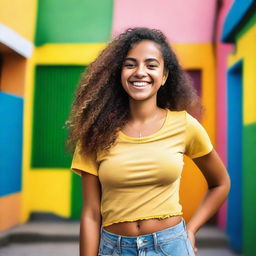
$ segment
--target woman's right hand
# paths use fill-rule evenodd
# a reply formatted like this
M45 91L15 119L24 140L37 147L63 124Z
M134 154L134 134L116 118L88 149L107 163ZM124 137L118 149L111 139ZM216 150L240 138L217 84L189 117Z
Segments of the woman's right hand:
M196 255L198 251L197 247L195 245L195 233L191 231L187 230L189 241L190 239L191 244L195 254Z

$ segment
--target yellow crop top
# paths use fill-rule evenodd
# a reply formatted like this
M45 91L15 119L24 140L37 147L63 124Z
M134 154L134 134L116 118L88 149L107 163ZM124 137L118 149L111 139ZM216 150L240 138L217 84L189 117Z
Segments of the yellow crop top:
M129 137L120 131L115 145L106 153L98 154L95 160L90 159L86 156L82 156L77 148L74 154L71 169L81 175L81 170L97 176L100 180L102 191L101 207L102 221L102 226L108 226L114 223L153 218L163 218L176 215L182 215L182 208L179 202L179 194L180 180L183 167L183 155L185 154L192 158L200 157L211 152L213 147L209 138L204 128L198 121L185 111L172 111L168 110L167 117L161 129L152 135L140 138Z

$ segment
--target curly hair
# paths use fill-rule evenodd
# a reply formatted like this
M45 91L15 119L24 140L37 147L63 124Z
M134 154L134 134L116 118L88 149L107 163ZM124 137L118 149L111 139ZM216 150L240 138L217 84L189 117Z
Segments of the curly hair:
M134 45L143 40L148 40L158 44L164 61L164 70L170 72L164 86L161 87L157 93L157 106L161 108L167 108L175 111L188 110L193 103L198 102L198 97L186 73L180 65L174 52L171 48L166 38L161 31L155 29L143 28L133 28L125 31L110 42L104 50L99 55L94 62L91 63L81 77L72 107L69 119L66 123L69 129L69 134L67 142L68 147L73 150L75 145L79 142L82 153L89 154L94 154L103 150L109 150L116 140L118 131L120 131L129 119L129 96L124 90L121 84L121 74L123 63L128 52Z

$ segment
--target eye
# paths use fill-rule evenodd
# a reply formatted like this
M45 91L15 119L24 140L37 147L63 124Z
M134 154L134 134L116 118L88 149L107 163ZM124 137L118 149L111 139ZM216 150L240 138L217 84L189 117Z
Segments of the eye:
M126 63L125 62L124 67L131 68L135 67L135 64L131 63Z
M159 67L155 64L148 64L148 68L153 69Z

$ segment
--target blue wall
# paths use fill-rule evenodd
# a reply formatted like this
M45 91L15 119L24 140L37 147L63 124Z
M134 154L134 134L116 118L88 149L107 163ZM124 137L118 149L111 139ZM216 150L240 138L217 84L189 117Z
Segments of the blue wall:
M242 250L242 129L243 125L242 114L242 71L243 65L241 61L240 61L228 70L228 139L228 170L230 175L231 181L231 190L228 199L228 207L227 230L230 240L231 245L236 251L241 252Z
M2 196L13 193L21 191L21 179L22 157L22 136L23 102L23 98L6 93L0 92L0 196Z

